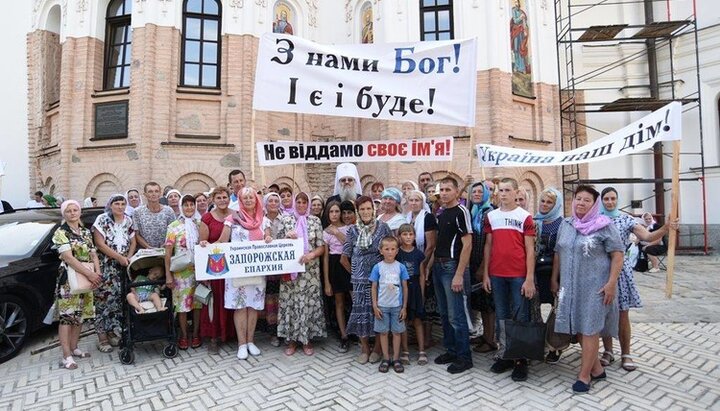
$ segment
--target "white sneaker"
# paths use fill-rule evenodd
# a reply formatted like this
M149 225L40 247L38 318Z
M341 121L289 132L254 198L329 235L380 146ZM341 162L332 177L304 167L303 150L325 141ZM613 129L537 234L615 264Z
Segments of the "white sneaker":
M253 343L251 342L247 344L247 349L252 356L257 356L261 355L261 350Z
M656 267L652 268L649 271L649 273L656 273L660 271L660 269L658 268L654 268Z
M240 345L238 350L237 357L238 359L242 360L246 360L248 357L248 348L247 344L242 344L244 345Z

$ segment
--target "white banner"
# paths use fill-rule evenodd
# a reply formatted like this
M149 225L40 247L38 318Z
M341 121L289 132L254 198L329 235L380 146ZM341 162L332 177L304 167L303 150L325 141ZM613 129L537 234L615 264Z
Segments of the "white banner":
M256 143L259 162L260 166L268 166L303 163L370 162L409 161L451 161L453 153L453 137L439 137L433 138L380 141L334 142L264 142Z
M392 120L474 127L476 103L476 39L386 44L321 45L298 37L283 34L267 33L260 40L255 80L253 109L262 110Z
M619 130L579 148L569 151L551 151L519 149L485 144L476 145L477 155L481 166L490 167L516 167L559 166L600 161L640 152L652 148L655 142L680 140L682 131L682 105L678 102L673 102L654 112L630 124Z
M254 241L210 244L206 247L195 246L195 276L198 281L271 275L298 272L305 272L305 265L298 262L303 254L303 247L302 240L283 239L266 243L262 241Z

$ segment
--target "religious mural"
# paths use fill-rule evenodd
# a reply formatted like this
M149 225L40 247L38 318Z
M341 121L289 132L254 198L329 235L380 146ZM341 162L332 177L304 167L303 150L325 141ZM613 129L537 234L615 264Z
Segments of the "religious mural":
M361 29L361 43L366 44L370 43L374 43L373 15L372 6L370 2L366 2L363 6L361 10L361 17L360 21Z
M294 35L293 26L296 22L296 16L292 7L286 1L279 1L275 3L274 9L273 32Z
M532 85L532 76L530 50L528 20L526 11L526 0L510 0L512 5L510 24L510 31L512 58L512 92L514 94L526 97L534 97Z

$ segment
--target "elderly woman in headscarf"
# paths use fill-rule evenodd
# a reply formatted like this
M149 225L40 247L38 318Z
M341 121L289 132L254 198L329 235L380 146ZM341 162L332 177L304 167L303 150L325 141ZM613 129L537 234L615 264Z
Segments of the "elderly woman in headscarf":
M581 185L575 190L572 208L572 217L562 221L558 231L552 270L551 289L558 294L558 304L556 314L555 331L559 333L577 335L581 345L581 362L577 380L571 388L577 393L585 393L590 390L591 382L607 378L598 356L599 336L608 337L616 336L618 332L618 303L615 297L618 290L618 279L623 263L624 246L617 229L609 218L599 213L600 201L598 192L591 186Z
M85 197L83 204L83 208L88 208L97 207L97 199L94 197L87 197L86 199Z
M275 347L279 347L281 343L277 335L277 331L280 284L280 276L266 276L265 304L265 318L267 325L267 331L270 335L270 344ZM264 209L265 213L263 223L264 234L266 239L279 239L279 233L282 227L282 212L280 208L281 199L279 194L274 192L269 192L263 198Z
M167 192L166 196L168 205L173 211L176 217L182 216L182 211L180 206L180 202L182 195L179 190L175 189L171 189L171 190Z
M135 210L136 209L143 205L143 201L139 189L135 188L130 188L125 194L127 201L126 209L125 213L130 217L132 217Z
M410 192L414 190L416 191L419 190L418 186L413 180L407 180L402 182L401 187L402 194L401 203L401 209L403 214L407 214L410 210L407 197Z
M93 296L92 292L72 294L68 279L68 268L72 268L80 275L84 275L95 286L101 284L100 265L90 230L83 226L81 220L81 206L76 200L66 200L60 207L63 220L59 228L55 230L52 237L53 249L57 250L61 261L57 278L55 293L55 299L53 317L59 320L58 337L62 351L62 359L61 366L69 370L76 369L77 365L72 357L83 358L90 357L89 353L83 351L78 347L78 343L82 328L83 321L93 318L94 314Z
M324 210L325 204L321 196L317 195L316 195L312 197L311 202L310 209L311 211L311 215L315 216L321 219L322 221L322 215Z
M265 276L259 276L226 280L224 304L226 309L234 311L233 318L238 341L237 359L246 360L250 355L257 356L261 354L260 350L254 343L254 335L259 311L264 310L265 300ZM263 228L264 214L261 198L252 187L246 186L239 192L239 212L229 214L225 221L225 226L218 242L243 242L264 240L269 243L272 238L266 238Z
M110 197L105 207L105 212L99 215L93 225L92 230L95 245L100 252L101 271L102 282L94 291L94 298L96 310L95 325L95 330L98 336L97 349L104 353L111 352L114 346L118 345L122 327L122 302L125 298L121 293L121 276L126 275L126 268L129 262L129 257L134 254L136 247L135 232L132 227L132 219L125 214L126 200L124 194L115 194Z
M356 166L351 163L340 163L336 169L336 174L334 182L334 190L333 195L327 199L327 203L334 201L341 203L343 201L354 201L362 194L362 189L359 175Z
M554 298L550 288L553 260L558 232L563 219L563 197L561 192L554 188L550 187L540 192L538 210L534 217L537 236L536 249L535 279L539 292L539 303L554 304ZM551 350L546 357L546 362L551 364L559 361L562 352Z
M382 202L380 210L381 214L377 217L378 221L386 223L395 235L399 226L407 222L405 216L400 213L400 206L402 194L398 188L390 187L384 190L381 196Z
M325 251L322 226L320 219L309 214L309 199L306 193L301 192L295 197L293 212L283 216L279 236L292 239L302 239L304 253L300 259L300 263L305 265L306 271L302 273L292 273L289 281L285 281L280 284L278 336L290 341L284 354L291 355L295 353L298 344L302 344L305 355L313 355L314 351L311 341L313 337L326 337L326 325L322 301L322 291L320 277L320 259Z
M347 327L347 334L352 334L360 337L361 347L361 352L357 359L359 363L364 364L368 362L374 363L380 361L380 344L376 344L372 354L369 345L369 337L374 335L374 317L371 296L371 288L369 277L374 266L383 259L379 249L382 238L393 234L388 225L377 220L371 198L367 196L362 196L356 200L356 208L358 217L356 224L348 229L340 262L351 273L352 295L352 308Z
M476 181L469 185L467 193L473 231L472 236L472 245L470 259L470 272L475 275L470 278L473 284L482 282L483 254L485 243L484 221L487 214L496 208L491 203L492 190L490 190L485 182ZM483 333L473 351L481 353L485 353L497 350L497 346L495 342L495 308L492 294L481 289L471 296L471 307L480 312L483 326Z
M194 301L194 295L196 286L195 273L195 268L193 263L175 272L171 272L171 263L172 257L181 253L189 253L194 256L194 248L199 242L199 227L200 221L196 209L196 201L193 195L185 195L181 200L182 214L168 226L165 243L165 275L167 286L172 289L173 303L174 309L178 316L178 321L180 328L180 337L178 341L178 349L185 350L190 346L197 348L201 346L201 341L199 333L201 303ZM192 312L193 333L189 335L187 316L187 312Z

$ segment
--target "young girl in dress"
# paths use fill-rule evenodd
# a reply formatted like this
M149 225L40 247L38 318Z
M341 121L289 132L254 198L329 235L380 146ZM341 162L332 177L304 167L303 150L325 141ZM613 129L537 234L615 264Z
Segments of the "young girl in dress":
M340 263L340 259L348 227L341 222L341 211L339 202L330 202L327 206L324 215L329 225L323 230L323 239L325 242L325 253L323 258L324 288L324 292L326 296L330 297L334 296L335 309L335 313L341 337L340 352L344 353L348 351L349 347L349 343L346 332L345 309L345 301L346 295L351 291L350 274Z

